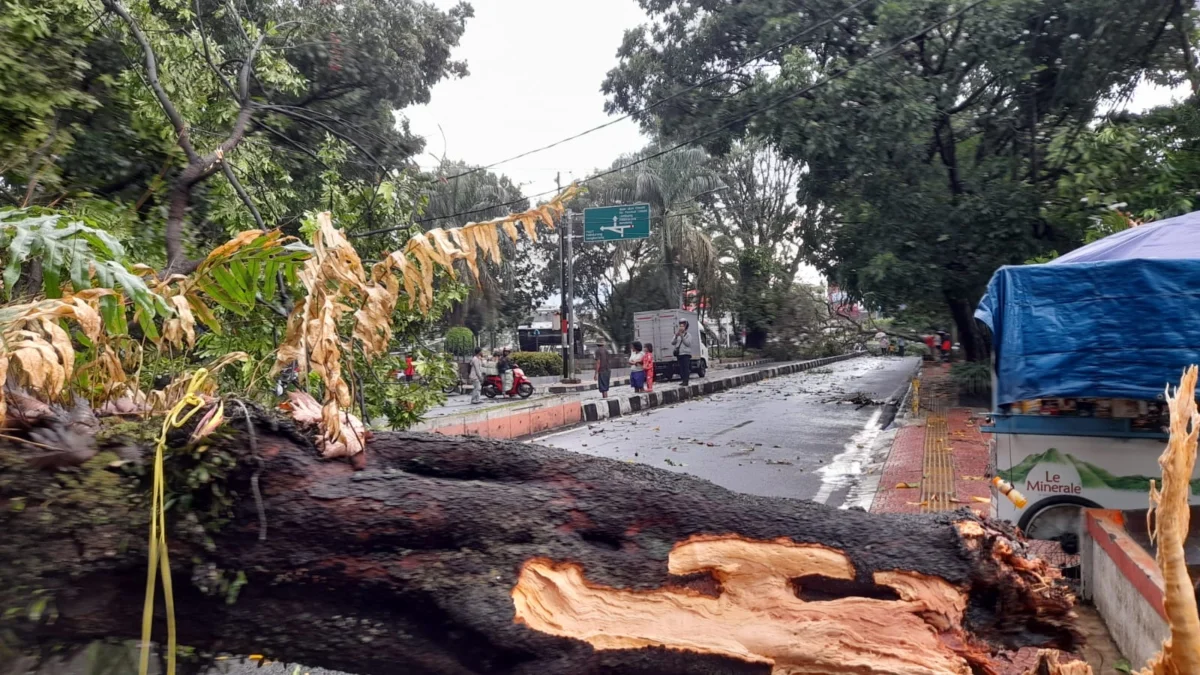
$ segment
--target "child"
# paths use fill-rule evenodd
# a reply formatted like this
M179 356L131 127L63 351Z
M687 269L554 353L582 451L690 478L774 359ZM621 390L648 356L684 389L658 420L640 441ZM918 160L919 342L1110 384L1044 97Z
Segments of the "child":
M655 371L653 349L653 345L647 342L644 346L644 354L642 364L645 377L645 391L649 392L653 391L654 375Z
M628 362L630 366L630 384L636 393L642 393L645 383L645 378L643 364L644 355L643 350L643 344L639 341L635 341L632 345L632 352L629 357Z

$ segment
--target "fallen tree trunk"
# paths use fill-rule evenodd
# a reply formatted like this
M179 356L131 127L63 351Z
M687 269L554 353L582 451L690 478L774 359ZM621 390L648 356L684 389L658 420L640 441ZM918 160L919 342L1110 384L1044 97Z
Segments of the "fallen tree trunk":
M524 444L401 433L376 434L368 445L366 470L320 459L307 439L260 415L252 444L238 418L207 449L185 448L181 430L167 459L171 549L180 645L202 652L253 653L358 673L988 673L999 667L992 650L1034 645L1073 649L1072 598L1040 563L1023 558L1015 533L964 513L926 517L873 515L800 501L740 495L686 475ZM109 637L138 638L144 594L148 513L147 436L127 442L107 431L100 452L80 466L53 471L32 468L25 445L0 445L0 604L0 634L11 649L45 648ZM165 634L160 592L155 635Z

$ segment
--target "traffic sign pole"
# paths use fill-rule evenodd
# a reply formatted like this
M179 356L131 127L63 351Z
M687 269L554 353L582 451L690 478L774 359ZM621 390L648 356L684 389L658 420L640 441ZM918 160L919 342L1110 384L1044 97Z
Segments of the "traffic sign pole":
M568 348L566 362L567 374L564 379L572 380L575 375L575 358L574 347L575 331L573 261L573 230L574 212L568 211L565 218L566 236L566 258L567 262L566 295L567 342Z
M570 274L568 267L570 258L568 254L569 238L569 232L560 218L559 226L560 262L560 323L563 369L562 380L566 381L570 376L568 369L569 344L568 339L569 330L568 315L568 281ZM556 174L556 184L561 194L561 174Z

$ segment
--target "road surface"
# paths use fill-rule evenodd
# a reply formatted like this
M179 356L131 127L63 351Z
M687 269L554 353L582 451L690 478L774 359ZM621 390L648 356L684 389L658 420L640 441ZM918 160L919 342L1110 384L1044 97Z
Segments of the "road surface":
M918 358L866 358L851 360L722 392L711 396L539 437L534 442L592 455L647 464L698 476L735 491L766 496L811 499L842 507L869 459L878 434L882 406L862 402L887 399L910 379L918 362Z

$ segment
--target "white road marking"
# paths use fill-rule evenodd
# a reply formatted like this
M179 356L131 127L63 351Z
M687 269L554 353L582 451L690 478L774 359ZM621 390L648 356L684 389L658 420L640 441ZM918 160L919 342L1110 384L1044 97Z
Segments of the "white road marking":
M882 412L881 408L876 408L861 430L856 433L843 447L843 452L832 458L829 463L817 471L823 481L813 501L825 504L835 490L849 486L858 480L872 456L874 441L881 431L877 425Z

